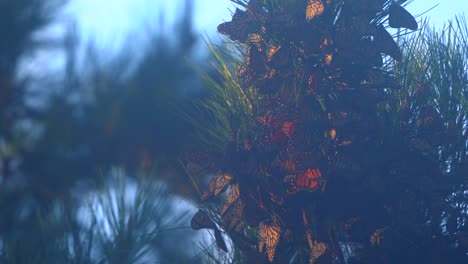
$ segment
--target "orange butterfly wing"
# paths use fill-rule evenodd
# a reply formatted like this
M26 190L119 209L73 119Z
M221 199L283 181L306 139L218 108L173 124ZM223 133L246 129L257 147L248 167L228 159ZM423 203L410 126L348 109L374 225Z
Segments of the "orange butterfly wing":
M310 249L311 249L309 264L313 264L316 262L318 258L324 254L327 249L327 246L323 243L316 241L314 241Z
M229 174L218 172L214 177L209 184L208 189L202 196L202 200L206 200L214 196L218 195L225 190L232 180L232 176Z
M259 243L258 248L260 253L264 251L263 250L266 246L266 250L267 256L269 261L272 262L274 259L276 248L279 242L281 230L280 226L278 224L274 223L270 225L266 224L262 221L259 226L259 233L258 231Z
M370 237L370 242L373 246L377 246L381 245L384 235L385 230L386 232L386 228L380 228L376 230L375 230L373 234Z
M300 189L313 190L317 188L322 180L322 174L320 169L314 168L316 169L309 169L303 174L298 175L296 179L296 184L299 190Z
M306 20L310 20L317 16L321 15L324 11L324 6L321 0L309 0L309 2L306 9Z
M314 241L312 238L312 234L310 230L306 230L306 238L308 242L310 250L310 255L309 262L310 264L314 264L318 258L324 254L327 248L326 244L322 243L323 242ZM308 221L304 211L303 212L304 223L307 227L308 225Z
M229 229L230 230L242 231L243 230L245 226L245 222L243 217L244 213L245 206L244 202L240 199L236 199L238 200L232 204L225 212L225 213L222 217L223 222L225 227Z

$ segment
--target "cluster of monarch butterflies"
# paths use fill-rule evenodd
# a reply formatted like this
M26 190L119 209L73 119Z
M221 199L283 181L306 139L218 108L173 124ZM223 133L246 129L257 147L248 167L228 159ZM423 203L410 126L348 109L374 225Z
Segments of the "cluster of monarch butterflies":
M226 192L224 204L220 211L222 226L228 234L246 235L246 230L256 230L257 244L249 246L257 249L270 263L275 260L279 248L286 247L289 242L303 241L309 256L309 263L314 263L328 252L332 258L336 254L326 238L312 232L314 221L314 198L327 193L329 178L340 170L350 174L359 170L369 159L352 157L355 145L361 151L371 140L368 134L378 126L377 117L365 113L372 112L383 101L385 88L398 87L390 74L380 69L385 54L398 61L402 56L399 47L383 24L387 20L390 27L417 30L417 21L400 4L406 1L366 0L295 0L275 1L251 0L243 5L244 10L236 9L231 21L218 25L218 31L233 41L246 45L246 57L237 74L245 91L251 87L259 91L259 97L253 113L253 124L242 138L233 139L222 167L212 171L213 177L202 197L203 202ZM197 213L191 226L195 228L207 228L219 233L218 228L204 213ZM374 245L381 244L377 233L372 239ZM297 221L302 222L302 227L297 226ZM193 165L190 159L187 163Z

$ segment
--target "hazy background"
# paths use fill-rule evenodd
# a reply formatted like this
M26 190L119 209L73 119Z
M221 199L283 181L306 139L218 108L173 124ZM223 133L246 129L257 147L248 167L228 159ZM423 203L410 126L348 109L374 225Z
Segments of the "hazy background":
M127 34L133 34L139 36L137 32L146 26L160 28L164 28L161 24L161 20L169 24L176 16L181 14L178 10L182 1L178 0L165 1L161 0L102 0L98 1L90 0L73 0L68 10L70 15L76 17L80 31L88 39L93 39L102 45L113 44L123 40ZM215 34L217 24L230 19L230 10L235 10L234 5L228 0L194 0L195 6L195 28L200 33ZM429 17L432 24L439 28L449 18L455 15L468 12L468 2L465 0L425 0L411 2L408 7L412 14L418 15L423 13L438 4L436 8L423 15Z

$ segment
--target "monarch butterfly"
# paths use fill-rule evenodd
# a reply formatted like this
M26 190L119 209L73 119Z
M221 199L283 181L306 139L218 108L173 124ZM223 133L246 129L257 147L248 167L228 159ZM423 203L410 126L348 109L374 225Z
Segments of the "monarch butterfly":
M361 85L373 88L385 88L385 87L397 89L401 88L401 87L399 83L396 79L391 77L388 73L382 70L378 69L372 69L366 72L366 74L365 79L361 81Z
M228 251L227 246L223 237L220 230L217 228L214 229L215 242L218 247L219 248L224 251L226 252Z
M260 124L267 126L265 125L270 125L272 121L272 119L273 119L271 115L264 115L266 116L261 116L257 117L258 122L262 123Z
M258 249L261 254L266 246L267 259L271 262L273 262L275 254L276 248L279 242L281 231L281 230L280 226L276 223L268 224L263 223L265 222L261 222L259 225L259 229L258 234L259 240Z
M208 214L208 213L200 209L193 217L191 221L191 228L195 230L198 230L206 228L206 229L210 229L214 230L215 241L218 247L224 251L227 252L227 247L223 237L222 236L220 231L216 225L212 220Z
M187 173L194 176L203 175L209 174L213 169L214 167L214 163L212 162L212 158L210 153L206 152L196 152L194 153L185 153L184 157L185 169Z
M268 71L266 64L266 59L257 46L249 46L245 63L241 66L238 72L238 77L244 79L248 82L257 76L265 75Z
M285 176L284 175L283 182L288 185L288 191L289 193L293 193L297 192L297 187L295 183L297 178L297 175L293 174L289 174Z
M282 206L284 204L284 200L281 196L276 194L272 192L270 192L270 200L276 204L280 206Z
M334 140L336 138L336 134L337 134L335 129L331 129L329 133L331 139Z
M296 179L296 184L299 189L313 190L317 188L321 180L322 176L320 169L315 168L317 169L308 169L304 174L300 174Z
M264 3L263 0L250 0L249 2L248 0L247 9L253 14L259 16L264 14L265 12L262 5Z
M249 33L253 33L252 27L249 23L249 16L247 12L237 8L230 22L225 22L221 24L217 27L218 32L229 37L230 38L235 41L239 41L243 42L248 41Z
M383 238L383 233L385 232L386 228L380 228L376 230L375 230L373 234L370 237L370 242L373 246L377 246L381 245Z
M323 243L315 241L314 241L311 246L310 249L311 250L309 262L310 264L314 264L317 260L318 258L324 254L327 249L327 246Z
M282 46L280 45L278 46L271 46L268 54L268 61L269 63L281 48Z
M419 139L413 139L413 145L415 145L417 149L425 151L429 151L442 144L447 132L447 130L443 120L439 112L433 107L427 104L423 104L425 105L420 106L418 110L417 116L415 121L417 130L415 131Z
M333 54L331 53L329 53L325 55L325 63L326 65L330 65L332 61L333 57Z
M230 174L222 173L223 172L218 172L210 182L208 188L208 189L202 196L202 200L206 200L212 197L212 196L216 196L218 195L225 190L232 180L233 178Z
M229 210L232 205L239 200L240 196L240 193L239 184L234 184L232 186L221 211L221 216L224 216L227 210Z
M283 181L288 187L287 189L288 193L296 193L302 191L312 191L316 190L318 186L322 183L322 174L320 169L308 169L305 173L297 174L289 174L284 177Z
M433 107L427 104L423 104L419 109L417 118L416 123L417 127L424 132L430 131L432 132L443 131L445 128L444 122L441 117L441 116L437 110Z
M309 2L306 9L306 20L310 21L312 19L317 16L321 15L324 11L324 6L321 0L309 0Z
M258 49L258 50L262 52L264 47L264 41L261 35L256 33L252 34L249 34L249 38L248 42L251 44L255 45Z
M282 128L283 132L287 135L286 136L290 137L294 134L295 130L295 126L294 122L288 121L284 123L283 122L283 126Z
M206 211L200 209L197 212L192 218L191 221L191 228L194 230L198 230L206 228L207 229L217 229L216 225L212 220Z
M357 169L357 165L347 156L342 155L338 154L333 157L330 163L330 166L332 170L353 170Z
M189 161L185 164L185 168L186 170L189 174L193 174L195 172L201 171L202 169L200 165L194 162L190 161Z
M287 160L285 161L281 164L281 168L286 171L290 172L294 172L296 169L296 165L295 161L291 160Z
M344 223L344 229L347 233L348 232L353 228L354 224L358 222L361 219L358 217L353 217L349 219Z
M306 213L304 209L302 209L302 213L304 225L307 228L306 233L306 238L309 245L309 247L311 251L310 255L309 262L311 264L315 263L316 260L326 252L327 246L323 243L315 241L312 240L312 232L308 229L309 223Z
M273 134L271 139L272 141L273 142L278 143L280 145L284 145L286 143L287 137L287 136L282 129L279 129Z
M280 46L275 46L271 48L270 49L268 59L269 66L275 69L283 69L291 63L291 50L286 46Z
M222 220L224 224L225 227L230 230L241 231L245 228L244 214L245 206L244 202L240 199L237 199L224 213L224 215L222 215Z
M376 44L379 51L388 55L399 62L402 58L402 54L400 49L395 41L388 31L381 25L379 26L378 26L375 32L374 41Z
M418 24L414 17L404 8L401 6L397 4L392 4L389 9L389 26L393 28L406 28L412 30L417 30L418 28Z

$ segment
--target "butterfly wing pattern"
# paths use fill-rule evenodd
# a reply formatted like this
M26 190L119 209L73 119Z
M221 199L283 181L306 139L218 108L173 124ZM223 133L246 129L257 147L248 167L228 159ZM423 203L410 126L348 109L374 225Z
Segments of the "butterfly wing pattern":
M206 200L214 196L216 196L223 192L229 185L233 178L230 174L219 172L215 174L215 175L209 184L208 189L202 196L202 200Z
M259 224L258 236L259 240L258 245L259 252L261 253L266 250L267 257L270 262L274 260L276 249L278 245L280 239L281 229L279 225L275 223L269 224L263 222Z
M401 60L402 54L398 45L383 24L388 21L390 27L417 30L417 21L400 5L406 1L374 0L293 0L285 1L235 0L241 7L235 10L232 20L218 25L218 31L240 45L244 56L237 73L241 94L255 94L249 113L241 116L248 122L238 122L240 116L231 115L231 137L223 159L214 156L212 160L220 160L218 168L222 168L215 174L201 198L205 201L220 196L225 200L219 211L224 232L243 241L255 231L257 242L243 248L255 248L268 263L283 258L291 252L305 252L311 264L328 257L339 258L338 245L330 237L328 231L335 228L317 217L305 222L301 221L301 211L314 216L320 210L327 212L334 211L320 201L336 201L331 195L344 191L368 188L360 180L366 177L358 175L367 172L361 168L371 163L373 158L366 150L374 148L376 131L383 131L379 117L373 114L378 107L385 104L387 90L400 87L391 74L382 70L383 58ZM346 206L338 219L334 219L338 230L344 229L342 220L354 217L353 206L360 207L350 199L336 203L334 207ZM197 213L192 220L192 229L208 228L215 230L215 236L222 237L213 222L202 213ZM281 250L291 244L298 245L302 248ZM217 247L226 248L220 240Z
M324 11L324 6L321 0L309 0L306 10L306 20L310 20L317 16L321 15Z
M310 264L314 264L318 259L320 257L326 252L327 248L326 244L320 242L314 241L310 249L311 250L309 262Z
M234 184L230 189L230 191L226 199L223 207L220 212L221 216L224 216L229 209L240 199L240 193L239 184Z

